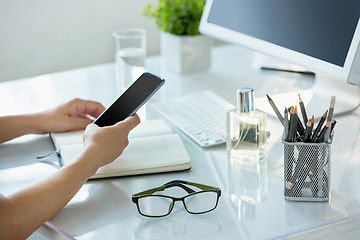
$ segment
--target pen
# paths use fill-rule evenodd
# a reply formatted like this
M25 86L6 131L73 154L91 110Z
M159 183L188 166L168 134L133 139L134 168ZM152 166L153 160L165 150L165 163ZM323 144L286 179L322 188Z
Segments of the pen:
M269 67L262 66L261 69L262 70L275 71L291 73L303 74L304 75L315 76L315 73L311 71L300 71L294 70L284 69Z
M327 117L328 109L323 115L320 120L316 128L315 129L314 133L312 137L311 142L315 142L318 134L321 129L324 122Z
M333 96L332 95L330 103L329 112L327 119L327 121L331 121L333 116L334 109L336 98L337 97Z
M67 239L75 240L75 238L69 234L58 227L47 221L47 222L44 223L44 225L61 235Z
M303 101L300 96L300 94L298 94L299 98L299 104L302 115L302 117L305 125L306 124L307 124L308 119L305 107Z
M278 118L284 127L284 119L278 109L273 101L270 97L270 96L266 94L267 97L270 104Z

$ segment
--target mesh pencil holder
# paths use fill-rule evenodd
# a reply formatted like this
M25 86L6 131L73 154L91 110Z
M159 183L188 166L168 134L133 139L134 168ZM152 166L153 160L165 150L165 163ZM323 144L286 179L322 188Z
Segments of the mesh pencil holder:
M285 199L295 201L328 201L330 193L330 179L331 143L332 139L327 143L316 143L294 142L289 142L281 141L284 145L284 193Z

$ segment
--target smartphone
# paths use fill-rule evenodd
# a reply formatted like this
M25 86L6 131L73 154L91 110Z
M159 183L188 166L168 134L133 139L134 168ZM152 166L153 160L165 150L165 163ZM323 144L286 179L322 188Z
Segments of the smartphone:
M161 87L165 82L165 80L159 77L147 72L145 72L131 85L127 88L119 98L98 117L94 122L94 123L100 127L109 126L113 125L119 122L136 113L138 109L148 101Z

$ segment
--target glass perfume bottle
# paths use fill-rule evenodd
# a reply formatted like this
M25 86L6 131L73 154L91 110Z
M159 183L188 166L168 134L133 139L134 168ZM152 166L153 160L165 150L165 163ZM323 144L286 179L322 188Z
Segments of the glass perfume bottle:
M237 108L230 110L227 114L227 139L226 146L228 155L234 160L237 159L242 162L251 164L263 160L266 155L266 130L265 126L266 122L266 114L255 110L254 103L254 90L251 88L242 88L237 91Z

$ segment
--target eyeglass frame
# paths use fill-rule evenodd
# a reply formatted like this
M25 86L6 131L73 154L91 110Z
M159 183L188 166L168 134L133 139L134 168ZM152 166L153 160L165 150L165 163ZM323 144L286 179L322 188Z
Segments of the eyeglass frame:
M132 195L132 202L136 204L139 214L143 216L148 217L158 218L168 216L172 211L176 201L182 201L184 207L188 213L193 214L202 214L207 213L214 210L217 206L221 195L221 189L219 188L187 181L181 180L174 180L166 183L159 187L143 191ZM166 214L161 215L157 216L148 215L141 212L138 202L139 198L148 197L153 196L163 197L167 198L172 199L171 206ZM185 203L184 199L188 197L197 194L204 192L214 192L217 194L216 203L212 209L201 212L193 212L189 211ZM162 191L168 188L175 187L180 187L190 194L182 197L174 197L166 195L158 194L153 194L157 192ZM203 191L196 191L184 185L184 184L197 187Z

